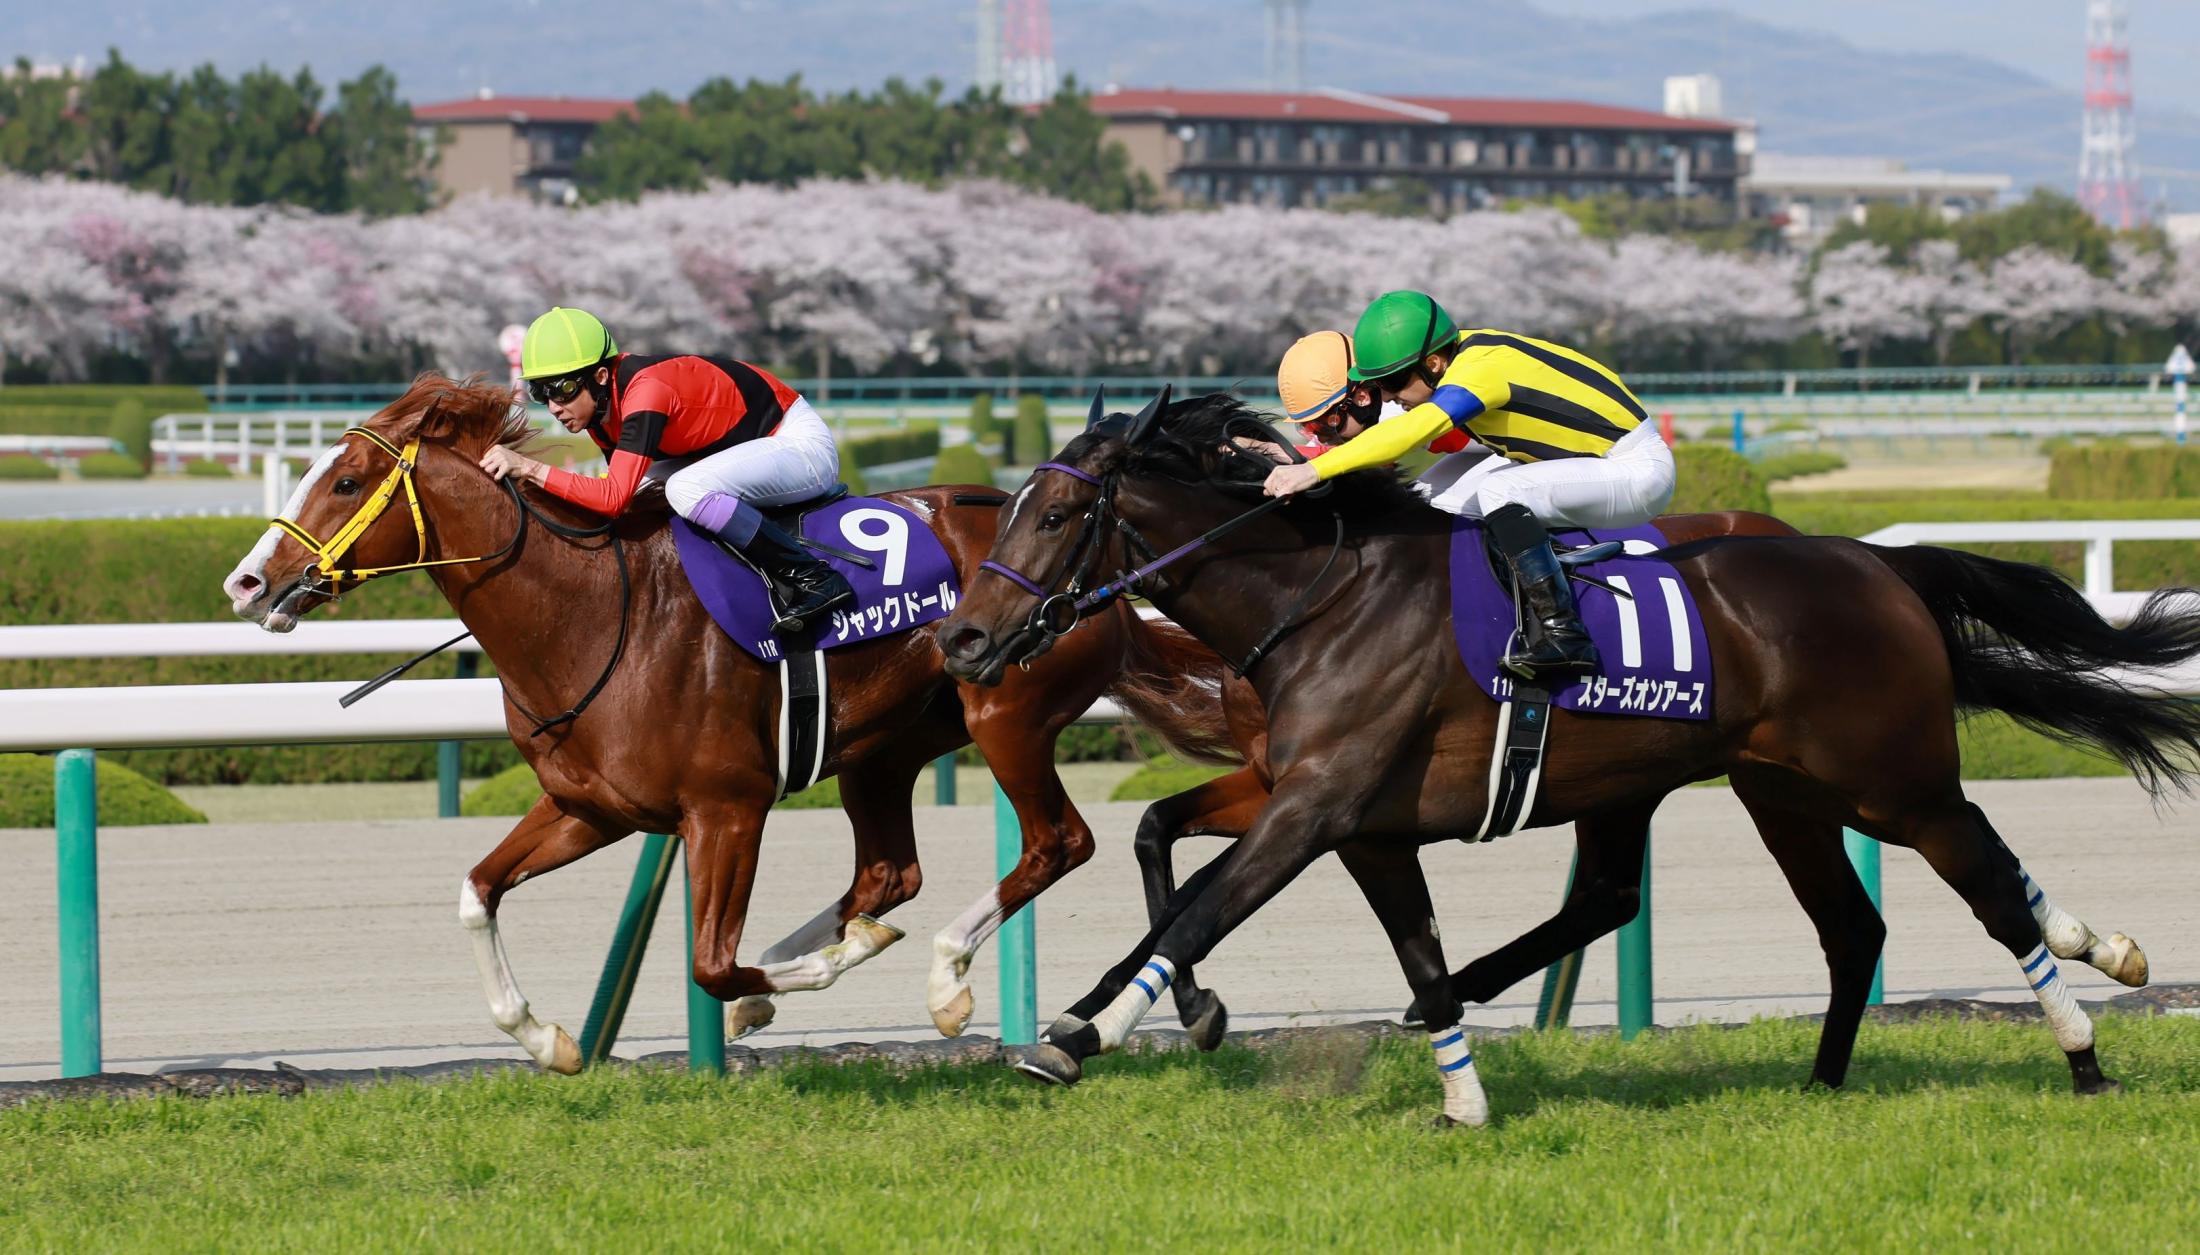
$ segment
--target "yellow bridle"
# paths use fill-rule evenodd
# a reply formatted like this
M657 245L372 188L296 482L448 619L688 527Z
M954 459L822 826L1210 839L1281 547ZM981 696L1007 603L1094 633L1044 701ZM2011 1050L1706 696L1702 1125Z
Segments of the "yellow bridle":
M416 434L402 450L377 433L363 427L351 427L342 435L363 437L395 460L395 466L365 503L325 541L318 539L292 520L278 516L269 522L303 546L315 559L307 569L309 578L316 573L332 582L361 581L389 573L481 561L494 555L430 560L425 556L428 546L423 511L412 476L421 442ZM416 561L374 568L341 569L338 565L345 554L387 509L401 484L405 492L417 538Z

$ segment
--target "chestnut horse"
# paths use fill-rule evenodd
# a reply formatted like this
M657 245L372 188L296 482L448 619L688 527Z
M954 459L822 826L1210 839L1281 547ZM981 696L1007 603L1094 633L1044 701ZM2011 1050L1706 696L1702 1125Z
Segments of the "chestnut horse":
M855 870L848 891L750 967L736 960L765 817L776 796L777 676L714 626L684 576L662 510L609 521L490 478L475 465L490 443L519 444L530 432L504 387L424 375L402 397L341 438L309 467L280 519L224 581L235 613L276 633L375 574L425 569L494 664L504 690L507 727L546 793L461 884L460 906L494 1019L545 1067L570 1073L581 1061L566 1030L537 1020L516 985L497 929L496 910L511 888L639 831L675 832L686 842L695 909L694 979L727 1001L736 1035L770 1020L770 993L823 987L903 935L877 918L916 895L921 883L910 796L923 766L974 741L1015 808L1025 843L1018 866L935 938L928 1004L942 1033L960 1033L974 1010L966 973L974 953L1007 917L1092 854L1092 833L1064 792L1053 763L1056 736L1103 694L1111 695L1184 753L1231 762L1211 682L1213 655L1175 629L1118 607L1078 640L993 688L958 683L945 676L933 626L830 651L831 721L823 776L837 775L855 837ZM930 488L886 495L931 522L967 587L996 532L1004 496L991 488ZM411 509L390 508L401 489Z
M991 560L1054 581L1102 527L1187 556L1142 591L1224 657L1241 657L1298 621L1250 671L1270 723L1266 752L1276 791L1243 838L1178 889L1145 939L1051 1027L1020 1068L1050 1082L1074 1084L1087 1057L1117 1049L1171 981L1321 855L1335 849L1376 909L1427 1021L1450 1122L1483 1123L1488 1105L1458 1025L1462 998L1482 1000L1636 914L1647 820L1672 789L1725 773L1819 929L1833 983L1812 1080L1833 1087L1843 1082L1885 929L1842 852L1842 827L1918 851L2015 960L2039 998L2081 1094L2115 1088L2098 1066L2091 1023L2061 980L2055 958L2079 958L2128 985L2146 981L2145 955L2121 933L2104 939L2049 900L1962 792L1955 713L1990 708L2117 756L2151 789L2190 785L2200 750L2200 710L2177 696L2128 681L2116 668L2167 668L2200 656L2200 620L2187 589L2157 593L2127 627L2112 627L2051 570L1930 547L1887 550L1837 538L1726 538L1665 551L1701 609L1717 684L1709 721L1604 718L1554 711L1542 788L1526 827L1581 820L1582 882L1557 918L1454 974L1445 970L1417 848L1471 830L1484 812L1497 707L1464 671L1451 638L1448 560L1454 526L1382 472L1341 476L1326 499L1300 499L1222 539L1215 530L1244 512L1268 464L1223 450L1256 420L1230 397L1191 399L1078 437L1024 486ZM1038 649L1041 598L1005 580L976 583L941 629L955 676L991 682ZM1353 559L1331 579L1332 529Z

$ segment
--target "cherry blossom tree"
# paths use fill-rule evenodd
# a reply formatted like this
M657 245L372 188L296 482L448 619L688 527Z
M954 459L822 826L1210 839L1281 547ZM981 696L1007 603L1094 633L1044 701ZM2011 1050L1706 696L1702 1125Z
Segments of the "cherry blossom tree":
M2104 285L2080 264L2035 245L2023 245L1996 261L1989 272L1990 311L2002 331L2010 364L2021 363L2025 347L2070 328L2102 306Z

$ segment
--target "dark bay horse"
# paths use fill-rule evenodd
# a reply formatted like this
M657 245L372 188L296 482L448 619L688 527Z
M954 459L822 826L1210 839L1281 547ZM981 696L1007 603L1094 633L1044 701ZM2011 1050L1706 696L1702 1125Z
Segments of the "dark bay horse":
M921 883L911 808L912 787L928 761L975 741L1015 808L1025 839L1021 862L935 939L927 1002L942 1032L960 1033L974 1009L966 974L973 955L1006 917L1092 854L1092 833L1064 792L1052 756L1057 735L1105 692L1183 750L1212 761L1233 761L1212 688L1200 688L1213 655L1169 625L1143 623L1127 606L996 688L960 684L944 674L933 626L829 652L832 711L824 776L837 775L855 835L855 872L848 890L752 966L736 960L765 816L776 796L778 677L715 627L687 583L662 511L613 521L493 481L475 465L489 444L523 442L529 431L504 387L429 376L319 456L286 506L286 526L273 527L224 581L236 614L277 632L376 573L424 568L497 667L510 732L546 793L463 882L459 902L495 1020L548 1069L574 1071L581 1061L569 1034L534 1017L516 984L495 924L498 905L511 888L639 831L674 832L686 841L695 906L695 980L724 1000L737 1035L770 1019L770 993L823 987L903 935L877 918L916 895ZM967 588L999 525L1003 495L989 488L933 488L887 495L932 523ZM535 734L546 717L580 705L582 713Z
M1085 1058L1117 1048L1170 982L1320 855L1335 849L1381 919L1430 1028L1450 1122L1485 1121L1487 1104L1458 1025L1462 999L1482 1001L1635 915L1648 818L1673 788L1725 774L1817 927L1833 983L1812 1080L1833 1087L1843 1082L1885 929L1842 852L1843 826L1919 852L2015 960L2040 999L2080 1093L2114 1088L2096 1060L2091 1024L2061 980L2055 958L2081 959L2128 985L2145 983L2145 956L2120 933L2105 940L2051 902L1961 790L1956 712L1991 708L2117 756L2151 789L2189 786L2200 749L2200 708L2113 672L2173 666L2200 655L2200 619L2188 589L2158 593L2126 628L2109 626L2053 571L1933 547L1885 550L1838 538L1732 538L1667 550L1701 609L1718 684L1709 721L1612 720L1555 711L1542 792L1526 826L1579 822L1581 872L1560 916L1453 974L1443 962L1417 848L1471 829L1483 812L1497 706L1467 677L1451 641L1448 553L1453 525L1382 473L1360 473L1190 554L1144 590L1154 603L1225 657L1244 657L1299 605L1311 627L1285 635L1250 673L1268 716L1267 758L1275 793L1241 840L1180 887L1145 940L1054 1024L1022 1067L1046 1080L1073 1084ZM1155 549L1174 549L1245 511L1265 470L1220 449L1250 416L1227 396L1184 401L1075 439L1058 459L1075 473L1035 472L993 551L998 563L1058 579L1094 517L1108 517ZM941 629L954 675L988 681L1038 647L1032 594L1000 580L977 583ZM1332 528L1341 525L1352 559L1327 570Z

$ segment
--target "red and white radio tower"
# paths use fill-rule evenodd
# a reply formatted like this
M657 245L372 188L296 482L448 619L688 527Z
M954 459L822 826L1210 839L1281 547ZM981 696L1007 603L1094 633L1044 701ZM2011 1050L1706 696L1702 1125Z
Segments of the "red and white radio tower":
M2079 200L2101 223L2120 228L2133 227L2139 215L2136 162L2132 159L2136 135L2131 84L2127 0L2089 0L2087 19L2087 64L2079 186Z
M1001 83L1005 101L1016 104L1042 104L1054 96L1059 86L1047 0L1007 0L1002 47Z

